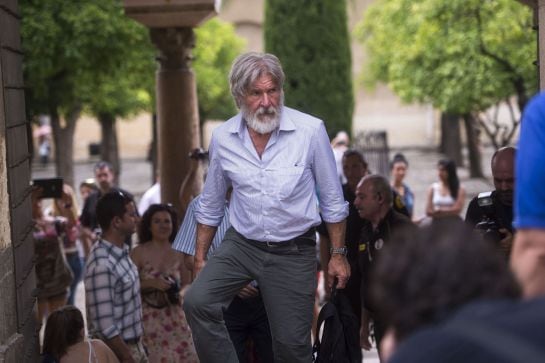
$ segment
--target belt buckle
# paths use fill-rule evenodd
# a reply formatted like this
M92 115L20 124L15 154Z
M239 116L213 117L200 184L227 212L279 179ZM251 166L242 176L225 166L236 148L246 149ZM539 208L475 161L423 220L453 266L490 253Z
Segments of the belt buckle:
M276 243L274 242L267 241L265 242L267 247L272 248L277 247Z

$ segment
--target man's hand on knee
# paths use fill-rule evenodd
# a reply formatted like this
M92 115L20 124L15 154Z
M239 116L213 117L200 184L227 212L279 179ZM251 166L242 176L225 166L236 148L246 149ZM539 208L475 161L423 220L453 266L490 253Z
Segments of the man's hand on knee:
M206 264L206 260L202 260L198 259L195 258L193 264L193 280L195 280L199 274Z
M244 299L258 296L259 294L259 290L250 284L248 284L248 285L242 288L237 295L241 298Z

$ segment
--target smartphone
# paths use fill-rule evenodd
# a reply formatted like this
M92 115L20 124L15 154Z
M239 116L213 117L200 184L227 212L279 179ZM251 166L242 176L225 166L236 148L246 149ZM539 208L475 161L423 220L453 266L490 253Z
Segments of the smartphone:
M40 197L41 199L48 198L61 198L63 189L63 178L48 178L46 179L35 179L31 182L33 186L37 186L42 188L42 193Z

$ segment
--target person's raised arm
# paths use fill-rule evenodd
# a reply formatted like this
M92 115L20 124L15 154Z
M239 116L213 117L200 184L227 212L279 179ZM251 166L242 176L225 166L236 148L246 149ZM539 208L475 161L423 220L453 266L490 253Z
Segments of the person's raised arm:
M426 215L429 217L433 217L435 211L433 205L433 186L430 186L427 192L426 203Z
M193 267L193 278L196 278L204 266L206 262L206 257L211 244L213 238L218 228L214 226L209 226L204 224L198 223L197 226L197 231L196 246Z

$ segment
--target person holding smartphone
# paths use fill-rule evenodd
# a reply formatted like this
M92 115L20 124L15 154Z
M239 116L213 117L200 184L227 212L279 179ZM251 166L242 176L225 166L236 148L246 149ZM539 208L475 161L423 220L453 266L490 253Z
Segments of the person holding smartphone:
M34 224L33 234L35 250L35 261L36 283L38 304L37 317L38 323L41 324L42 320L51 312L65 305L67 301L68 289L73 279L71 271L65 260L62 243L59 232L63 227L63 222L54 218L45 215L42 206L44 188L34 185L31 196L32 210L32 216Z

